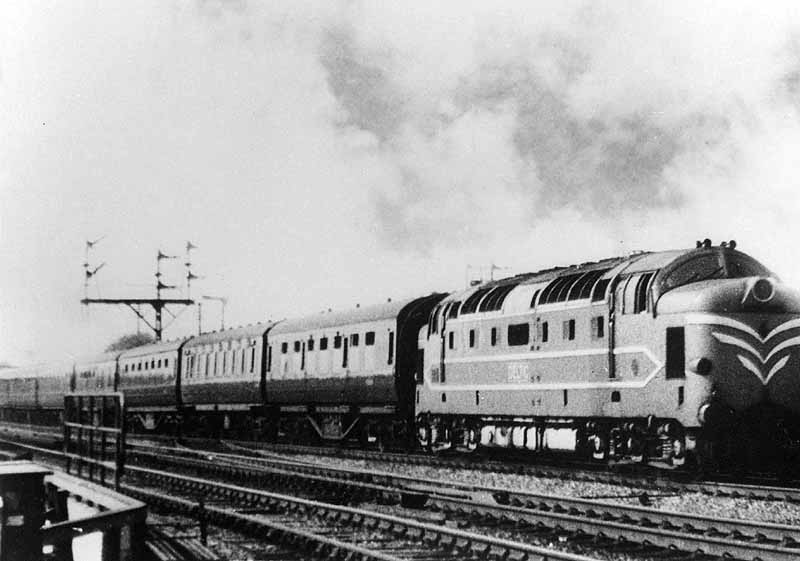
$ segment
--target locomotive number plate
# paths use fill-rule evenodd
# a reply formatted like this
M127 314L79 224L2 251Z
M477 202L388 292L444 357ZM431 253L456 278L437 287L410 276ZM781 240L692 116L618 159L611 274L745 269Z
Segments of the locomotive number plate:
M529 365L526 363L511 363L507 365L507 379L508 383L526 383L530 382L530 378Z

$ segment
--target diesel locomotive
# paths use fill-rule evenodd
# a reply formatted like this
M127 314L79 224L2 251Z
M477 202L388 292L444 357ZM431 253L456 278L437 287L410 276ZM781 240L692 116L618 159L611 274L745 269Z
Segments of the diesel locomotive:
M460 291L226 330L64 364L0 370L0 416L11 421L55 423L59 419L63 393L124 392L130 425L140 431L244 435L267 440L293 438L302 441L357 441L364 445L412 445L431 450L511 449L536 454L567 453L604 462L646 462L669 469L689 462L715 468L722 462L795 462L800 441L800 294L780 282L767 268L728 241L714 247L708 239L691 249L645 252L481 283Z

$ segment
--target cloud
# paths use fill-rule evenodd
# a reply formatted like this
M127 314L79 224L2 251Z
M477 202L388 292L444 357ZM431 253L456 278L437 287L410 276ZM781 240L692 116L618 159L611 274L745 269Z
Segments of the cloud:
M749 175L754 136L777 134L772 115L796 104L800 72L790 30L798 23L795 15L753 14L749 6L734 4L721 12L704 5L618 4L606 7L580 2L563 6L555 18L543 8L513 6L506 13L483 14L480 7L470 6L456 22L447 10L419 10L389 18L362 4L348 12L349 27L327 31L319 55L332 94L344 115L337 124L345 137L356 129L374 136L379 147L366 147L387 171L387 182L372 189L373 213L389 247L422 251L458 243L493 243L492 228L510 234L523 225L547 223L562 208L592 222L601 233L617 232L621 218L654 215L690 208L714 186L714 197L742 188L738 180ZM505 198L526 208L489 227L480 224L490 198ZM465 124L478 118L489 135L472 128L480 143L462 143ZM483 181L492 182L493 197L481 197ZM485 166L492 170L492 177L474 174ZM453 155L466 149L465 159Z

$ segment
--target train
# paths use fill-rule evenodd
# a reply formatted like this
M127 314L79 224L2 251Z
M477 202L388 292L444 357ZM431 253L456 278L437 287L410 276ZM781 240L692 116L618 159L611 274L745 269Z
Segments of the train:
M688 465L714 469L729 465L797 464L800 441L800 294L731 241L714 245L707 239L688 249L644 252L476 283L462 290L223 330L62 363L0 370L0 419L15 422L57 424L63 417L64 395L123 392L130 429L143 433L235 435L266 441L325 442L470 453L499 449L531 454L563 454L602 463L646 463L670 470Z

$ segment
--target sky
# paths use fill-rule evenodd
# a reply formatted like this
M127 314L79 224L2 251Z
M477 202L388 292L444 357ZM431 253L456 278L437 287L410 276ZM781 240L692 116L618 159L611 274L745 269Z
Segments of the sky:
M696 239L735 240L785 281L799 287L800 193L800 7L794 2L567 1L540 2L220 1L10 0L0 4L0 350L0 361L16 364L59 359L100 351L119 336L147 328L125 307L82 306L86 241L102 238L89 253L90 269L105 263L88 285L89 297L153 297L157 251L180 257L162 261L163 282L180 286L163 296L185 298L185 244L192 241L193 296L226 296L225 323L232 326L463 288L468 277L494 263L506 275L648 250L693 247ZM174 308L177 319L166 316L165 339L198 332L197 308ZM219 327L221 307L218 301L202 301L203 329Z

